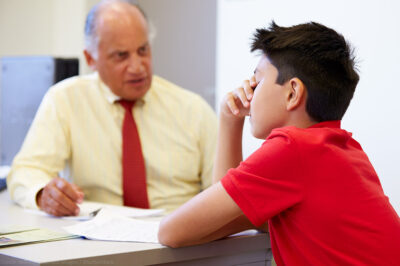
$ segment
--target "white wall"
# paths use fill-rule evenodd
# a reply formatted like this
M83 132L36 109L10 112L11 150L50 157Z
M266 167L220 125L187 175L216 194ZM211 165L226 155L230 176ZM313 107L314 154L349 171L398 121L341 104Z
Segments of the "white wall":
M250 76L256 65L258 58L249 52L250 39L256 28L267 26L273 18L278 25L289 26L295 24L311 21L319 22L335 29L344 35L356 49L359 61L360 81L353 100L343 120L342 127L353 133L354 138L359 141L368 155L378 174L385 192L397 212L400 213L400 158L398 154L400 150L400 105L398 100L400 96L400 91L397 80L400 75L400 17L397 13L400 9L400 2L395 0L367 1L350 1L346 0L326 1L311 0L295 1L237 0L218 0L217 27L217 102L219 103L225 93L239 86L243 80ZM246 122L244 146L244 153L246 157L260 145L261 141L254 139L249 132L249 127Z

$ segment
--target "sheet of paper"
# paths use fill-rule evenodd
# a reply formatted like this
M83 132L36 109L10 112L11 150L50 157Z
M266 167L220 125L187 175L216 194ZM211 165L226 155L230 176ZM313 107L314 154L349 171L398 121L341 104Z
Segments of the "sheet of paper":
M58 232L42 228L38 229L27 231L16 233L1 235L0 238L0 248L3 247L26 244L43 242L56 241L74 238L79 238L79 235L73 235L61 232Z
M83 236L89 239L99 240L116 241L138 242L155 243L159 243L157 236L160 221L145 221L126 217L106 209L102 209L92 220L65 227L63 229L72 234Z
M80 205L79 205L82 211L86 213L90 213L91 212L99 209L103 209L108 210L120 215L127 217L137 218L142 217L147 217L160 216L164 214L164 209L145 209L114 205L102 203L87 201Z
M84 221L93 218L93 214L102 209L108 210L120 215L128 217L137 217L135 218L144 217L148 217L159 216L164 213L164 209L144 209L112 205L103 203L86 201L79 205L80 211L79 215L75 216L67 216L59 217L63 219ZM48 216L52 216L40 210L24 209L28 212L33 213L39 215Z

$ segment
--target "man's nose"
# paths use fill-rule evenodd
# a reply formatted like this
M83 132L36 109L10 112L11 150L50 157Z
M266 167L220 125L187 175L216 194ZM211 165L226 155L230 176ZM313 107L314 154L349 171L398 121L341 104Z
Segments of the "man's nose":
M132 73L133 74L138 74L142 72L143 72L144 68L143 61L141 57L137 55L134 55L130 57L128 64L128 72Z

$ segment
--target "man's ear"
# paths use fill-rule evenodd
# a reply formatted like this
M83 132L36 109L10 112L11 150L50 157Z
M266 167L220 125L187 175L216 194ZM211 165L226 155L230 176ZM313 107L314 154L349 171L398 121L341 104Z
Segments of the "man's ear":
M96 66L96 61L95 59L89 51L85 49L83 52L86 60L86 62L91 69L95 71L97 69Z
M287 111L291 111L295 109L301 105L305 101L306 93L306 89L304 84L300 79L296 78L292 78L287 82L288 90L286 100Z

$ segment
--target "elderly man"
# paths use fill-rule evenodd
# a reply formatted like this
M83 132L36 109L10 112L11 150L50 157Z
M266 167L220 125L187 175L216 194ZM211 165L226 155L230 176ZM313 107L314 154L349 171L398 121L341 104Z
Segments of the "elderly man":
M164 208L169 212L188 200L210 184L216 137L216 117L211 108L198 96L152 74L152 59L147 22L143 13L137 6L121 1L103 1L94 7L88 14L85 30L86 46L84 53L88 64L96 73L90 75L75 77L63 81L50 88L42 102L20 152L16 156L7 180L11 197L23 207L39 208L52 215L77 215L80 211L78 205L83 199L144 208ZM69 182L57 176L64 169L68 170Z

